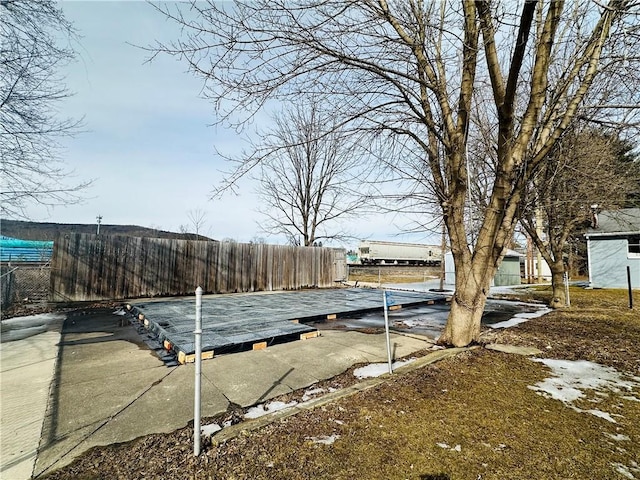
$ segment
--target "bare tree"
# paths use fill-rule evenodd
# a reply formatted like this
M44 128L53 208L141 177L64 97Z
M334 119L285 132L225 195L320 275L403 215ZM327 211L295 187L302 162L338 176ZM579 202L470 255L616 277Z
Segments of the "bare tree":
M258 235L254 235L249 242L249 243L259 245L263 245L267 244L267 242L265 238Z
M194 240L199 240L205 229L207 224L206 217L206 212L199 208L195 208L197 209L192 209L187 212L188 224L181 224L179 228L179 232L186 235L190 233Z
M58 138L76 133L80 122L58 117L57 109L60 102L69 96L60 76L60 69L73 59L74 53L69 43L76 35L70 23L65 19L58 2L51 0L0 0L0 9L2 40L0 52L0 151L2 158L2 184L0 188L1 210L3 216L27 218L26 208L30 205L36 203L52 206L77 202L79 190L87 186L88 182L72 185L68 183L70 173L60 160Z
M356 214L363 204L359 195L351 188L357 178L364 183L366 177L361 154L352 134L337 126L329 113L323 110L318 102L312 99L308 102L301 102L273 116L273 124L267 133L262 134L259 143L252 148L249 154L236 159L237 167L217 191L219 193L230 187L237 178L252 167L260 172L253 176L260 182L258 191L261 203L258 209L267 220L259 225L265 233L285 236L290 243L310 246L322 240L334 240L344 238L347 234L340 221Z
M206 212L198 208L190 210L187 214L193 232L197 237L202 234L207 223L206 218Z
M549 159L536 174L531 183L523 205L522 225L550 267L553 291L550 306L554 308L564 307L566 302L563 278L567 266L565 257L567 244L571 237L584 232L591 222L593 208L613 210L626 206L629 199L638 190L640 183L640 163L620 155L623 150L630 151L617 136L592 128L580 128L576 126L564 136L549 155Z
M334 1L307 0L299 2L255 0L244 3L193 3L188 18L166 6L159 7L183 27L183 37L171 45L157 45L156 51L175 55L186 61L193 72L204 79L206 95L215 101L221 120L229 125L240 125L271 100L296 99L299 95L313 93L334 109L335 118L360 131L372 150L377 144L397 154L386 163L413 162L402 170L418 172L416 188L430 187L416 195L433 194L441 209L449 235L456 271L456 289L441 343L464 346L479 338L480 322L492 278L513 235L524 190L536 171L540 168L602 74L600 67L603 54L615 53L616 40L624 36L638 52L636 30L638 5L628 0L610 0L606 5L588 2L566 4L562 0L548 2L526 1L513 11L514 4L487 1L433 2L411 0L389 4L386 0ZM475 242L470 245L464 220L468 188L467 152L471 114L479 87L490 84L491 119L497 128L496 167L487 204ZM612 57L608 69L624 68Z

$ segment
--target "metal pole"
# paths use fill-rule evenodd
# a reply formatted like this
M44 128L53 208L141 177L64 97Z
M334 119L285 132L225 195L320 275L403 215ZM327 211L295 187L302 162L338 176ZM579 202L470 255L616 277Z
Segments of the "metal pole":
M533 284L533 246L531 236L527 235L527 260L526 258L527 264L527 284Z
M632 290L631 275L630 266L626 266L627 272L628 288L629 308L633 310L633 299Z
M565 296L565 303L567 307L570 307L571 303L570 303L569 282L569 276L568 272L565 272L564 275Z
M194 456L200 455L201 445L201 367L202 357L201 353L202 349L201 341L202 333L202 297L203 291L201 287L197 287L196 292L196 315L194 335L195 337L195 377L194 400Z
M386 341L388 360L388 364L389 374L392 374L392 363L390 341L390 337L388 317L387 298L386 291L383 290L383 299L384 311L385 327Z
M443 220L442 228L441 241L441 258L439 290L442 291L444 290L444 284L446 272L446 243L447 245L446 238L446 225Z
M543 224L542 213L541 208L537 208L535 212L536 222L536 232L538 239L542 240L543 233L542 222ZM537 251L537 283L543 283L542 266L542 255L540 249L536 247Z

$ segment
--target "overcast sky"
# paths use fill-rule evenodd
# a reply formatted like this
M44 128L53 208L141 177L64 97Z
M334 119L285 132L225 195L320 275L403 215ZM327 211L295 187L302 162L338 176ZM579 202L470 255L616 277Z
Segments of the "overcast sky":
M76 47L78 58L66 74L68 89L76 94L61 105L62 114L78 118L84 116L84 132L64 142L63 158L78 180L94 179L94 183L85 193L86 201L81 204L50 209L32 208L29 212L33 220L66 223L94 223L100 214L104 224L132 224L175 231L183 224L189 224L188 211L199 209L206 213L206 234L216 239L231 238L245 243L255 236L265 237L270 243L281 243L285 240L260 233L254 186L249 182L240 183L239 195L211 201L208 195L228 166L215 153L214 147L226 152L242 148L242 138L234 131L212 126L215 121L213 106L199 97L202 82L186 72L186 65L166 56L145 64L148 53L131 45L150 45L156 40L168 40L179 35L178 29L149 5L140 1L99 1L63 1L62 6L66 16L74 25L81 37ZM399 217L376 216L360 222L349 221L350 228L359 238L423 242L421 237L396 237L406 220ZM356 239L344 246L358 246Z

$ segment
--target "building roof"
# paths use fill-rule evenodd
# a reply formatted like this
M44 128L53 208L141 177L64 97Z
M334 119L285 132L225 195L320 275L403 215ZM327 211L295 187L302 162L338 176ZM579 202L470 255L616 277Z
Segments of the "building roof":
M505 253L504 257L518 257L518 258L522 257L526 257L526 255L519 252L515 250L511 249L507 249L506 253Z
M0 262L44 262L51 259L54 241L34 241L18 239L4 236L0 236Z
M628 208L619 210L603 211L598 214L597 228L590 228L585 234L586 238L601 236L627 235L632 234L640 234L640 208Z

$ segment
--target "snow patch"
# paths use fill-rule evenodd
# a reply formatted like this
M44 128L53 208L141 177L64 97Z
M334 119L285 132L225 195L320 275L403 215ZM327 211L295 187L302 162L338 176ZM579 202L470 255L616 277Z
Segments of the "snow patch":
M354 370L353 375L360 379L378 377L388 372L388 363L373 363L359 368ZM407 360L394 362L392 364L392 371L402 366L406 365L415 361L415 357Z
M32 327L46 325L62 320L66 319L66 314L62 313L42 313L44 314L39 314L24 316L10 318L2 320L2 324L5 328L8 327L12 329Z
M636 479L636 477L631 473L631 469L625 465L620 463L612 463L611 466L613 466L616 472L620 474L624 477L631 480ZM640 473L639 469L633 469L636 473Z
M612 418L611 414L598 410L592 409L590 410L586 410L586 412L591 414L597 417L602 418L612 423L618 423Z
M404 325L410 328L419 327L431 327L436 329L440 329L443 325L437 319L429 318L412 318L408 319L403 319L402 322Z
M221 430L223 430L221 426L215 423L214 424L210 424L202 426L201 427L201 434L206 437L209 437Z
M546 397L561 401L576 411L588 413L613 423L617 423L610 413L595 409L584 410L575 406L571 403L584 397L583 390L591 390L599 397L606 397L609 392L618 393L631 392L635 388L640 387L640 379L636 377L628 377L613 368L584 360L573 361L565 360L535 358L531 360L544 364L551 369L554 376L528 387ZM592 402L597 403L599 399L591 399Z
M630 437L626 435L622 434L615 434L605 433L605 435L613 440L618 441L630 441Z
M313 398L317 395L321 393L324 393L326 391L322 388L313 388L315 389L310 389L306 390L302 398L302 401L305 402Z
M452 451L461 452L461 445L458 444L453 447L450 447L448 444L444 443L436 443L437 446L443 449L448 449Z
M44 313L39 314L9 318L1 321L2 327L2 342L11 342L25 339L48 331L50 325L60 323L66 318L66 314L62 313Z
M490 294L497 294L512 295L522 293L520 292L519 292L517 287L513 286L512 287L506 286L494 286L490 287Z
M2 332L2 342L9 342L14 341L21 340L46 332L47 330L47 325L40 325L36 326L23 328L8 329L4 332Z
M506 328L514 326L525 322L531 319L540 317L552 311L552 310L547 307L544 307L534 312L522 312L515 315L510 319L505 321L487 325L488 326L495 329L498 328Z
M245 415L245 418L252 419L258 418L267 414L271 413L295 406L299 402L293 401L286 403L279 401L275 401L265 405L261 404L258 405L249 409Z
M128 312L125 310L121 308L119 309L118 309L111 313L114 315L121 316L127 315Z
M310 437L306 437L306 439L311 441L314 443L322 444L327 445L332 445L336 440L340 438L340 435L336 434L332 434L334 435L326 436Z
M574 361L550 359L536 359L532 361L543 363L552 370L554 377L548 378L529 388L539 392L544 395L566 403L570 403L584 396L582 390L587 389L591 390L610 391L617 393L624 391L631 392L634 387L639 387L640 383L633 380L627 380L614 368L583 360Z

